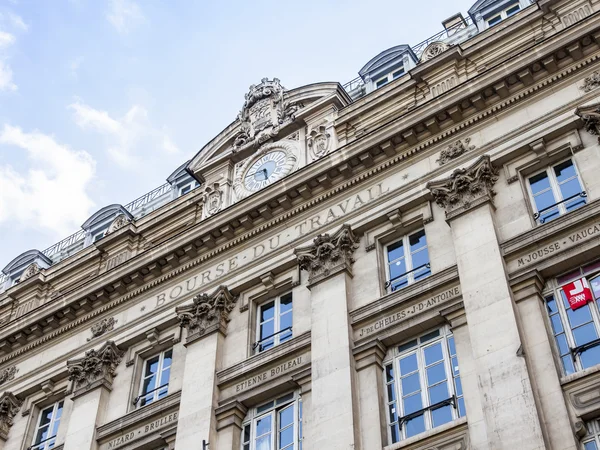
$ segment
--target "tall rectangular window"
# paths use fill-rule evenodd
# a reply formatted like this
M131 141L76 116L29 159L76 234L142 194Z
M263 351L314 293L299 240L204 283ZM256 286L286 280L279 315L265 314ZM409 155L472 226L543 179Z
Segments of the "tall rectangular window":
M172 349L169 349L145 361L140 386L140 393L134 402L140 407L144 406L166 396L168 392L169 381L170 377L172 358Z
M388 280L385 287L392 292L406 286L415 281L425 278L431 274L429 256L427 246L427 242L424 229L404 237L400 240L387 246L387 270Z
M54 448L63 408L64 401L60 401L44 409L40 413L35 431L33 443L29 450L46 450Z
M384 364L384 374L387 399L388 435L391 444L447 423L465 415L464 401L453 337L445 327L431 332L397 347L391 360Z
M257 316L257 333L258 339L254 347L259 352L269 349L292 338L293 311L292 306L292 293L288 293L263 304L258 307Z
M242 428L241 450L302 450L302 403L300 398L291 393L252 409L248 414Z
M564 290L560 287L546 297L546 307L559 356L562 362L564 373L568 375L600 364L600 277L595 263L593 264L594 272L585 277L589 283L595 300L575 310L571 308ZM587 273L585 266L573 276L579 278ZM562 285L572 280L564 279Z
M528 185L535 209L534 217L540 224L545 223L586 204L586 194L581 185L577 171L571 159L569 159L547 169L533 176L528 178Z

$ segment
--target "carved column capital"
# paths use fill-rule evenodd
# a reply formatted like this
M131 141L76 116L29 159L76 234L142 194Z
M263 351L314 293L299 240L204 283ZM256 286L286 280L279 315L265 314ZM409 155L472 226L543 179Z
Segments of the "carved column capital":
M180 326L187 329L188 333L187 340L187 345L199 338L209 334L215 331L218 331L225 335L230 312L233 310L238 297L232 295L228 288L224 286L220 286L210 295L205 293L196 295L193 299L191 304L181 306L176 308L176 313L180 322Z
M8 437L8 433L13 424L13 420L20 409L23 402L14 396L11 392L4 392L0 398L0 439L6 441Z
M486 202L493 202L494 191L493 186L498 179L498 171L492 164L489 155L483 155L473 164L466 168L457 169L447 178L440 180L429 182L427 186L438 205L445 209L447 220L457 217L472 208L480 205Z
M309 285L313 285L342 270L347 270L351 275L351 268L354 261L353 256L354 251L359 247L359 239L353 232L349 224L344 224L339 230L332 235L327 234L319 235L315 238L312 245L296 249L294 252L297 258L300 269L308 271L309 275Z
M74 398L79 396L99 386L103 386L109 389L111 388L113 379L116 375L115 371L121 360L124 352L119 349L113 341L108 341L98 350L93 349L86 352L84 357L67 361L67 365L69 374L69 378L73 383L73 388Z

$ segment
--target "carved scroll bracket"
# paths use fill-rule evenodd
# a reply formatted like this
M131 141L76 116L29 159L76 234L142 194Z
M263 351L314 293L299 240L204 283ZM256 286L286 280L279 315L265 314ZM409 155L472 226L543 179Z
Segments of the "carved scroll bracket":
M0 439L6 441L8 437L8 433L13 424L13 420L20 409L23 402L10 392L4 392L0 398Z
M116 345L113 341L108 341L98 350L93 349L86 352L84 357L68 361L67 364L69 375L69 380L73 382L73 399L97 387L102 386L111 389L113 380L116 375L116 369L120 362L124 353Z
M318 283L345 269L352 276L353 253L359 246L359 239L353 232L350 225L344 224L337 232L332 235L326 234L320 235L315 238L312 245L296 249L294 253L297 257L300 269L308 271L309 275L309 287Z
M176 313L180 322L180 326L187 329L188 334L186 344L187 345L195 341L216 331L226 334L227 323L229 322L229 314L233 309L237 301L237 297L232 295L228 288L224 286L220 286L216 291L209 295L205 293L194 296L191 304L181 306L176 308Z
M429 182L427 186L438 205L445 209L447 221L464 213L472 208L489 201L493 204L493 198L495 194L492 188L495 183L498 179L498 171L491 163L489 155L483 155L473 164L469 167L455 170L448 178L440 180Z

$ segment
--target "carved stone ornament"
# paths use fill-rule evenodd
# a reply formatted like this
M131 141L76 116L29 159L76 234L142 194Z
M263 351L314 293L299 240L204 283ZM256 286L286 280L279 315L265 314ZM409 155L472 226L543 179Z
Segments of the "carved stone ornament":
M589 133L594 136L598 136L598 141L600 144L600 107L597 105L594 106L578 108L576 111L576 115L580 117L583 122L585 130Z
M108 228L105 234L107 235L116 231L122 228L128 224L130 222L128 218L123 214L119 214L111 223Z
M600 87L600 74L597 70L589 76L585 78L583 84L580 88L583 91L587 93L599 87Z
M115 320L113 316L109 318L105 318L98 322L94 324L91 328L92 337L87 339L89 341L104 334L105 333L114 329L114 325L116 324L117 320Z
M439 165L443 165L451 160L456 158L468 151L474 150L476 146L469 145L471 140L470 138L465 138L467 139L457 141L449 145L447 149L441 150L440 157L437 161Z
M313 284L326 278L337 271L345 269L350 271L354 261L353 256L354 251L359 247L359 239L353 232L350 225L344 224L337 232L332 235L326 234L320 235L315 238L312 245L296 249L294 252L297 258L300 269L308 271L309 275L309 283Z
M4 384L5 382L10 381L14 379L18 370L15 365L10 367L6 368L0 372L0 385Z
M35 276L41 272L41 269L37 263L33 262L25 269L20 278L20 282L22 282L30 278Z
M312 157L315 160L321 158L329 153L331 136L327 131L325 126L321 125L311 130L307 137L307 144Z
M75 395L92 388L103 384L107 386L111 385L114 377L116 376L116 369L119 364L124 353L117 347L113 341L108 341L98 350L93 349L86 352L84 357L68 361L67 366L69 374L69 378L73 383L73 388Z
M299 103L288 101L285 91L278 78L271 79L263 78L260 84L250 86L249 91L245 96L245 102L241 111L238 116L240 123L240 130L234 139L233 148L234 152L249 145L257 147L278 135L281 126L295 120L295 114L303 105Z
M188 342L213 331L220 331L224 334L229 320L229 314L233 309L238 298L233 296L227 287L221 285L210 295L205 293L196 295L192 300L191 304L181 306L176 308L176 312L181 327L186 328L188 332Z
M437 42L433 42L426 47L421 56L420 62L424 62L434 58L438 56L450 48L450 45L444 42L438 41Z
M206 186L202 194L202 200L204 204L203 208L204 218L210 217L218 212L222 209L223 201L223 191L220 187L220 183L214 183L210 186Z
M492 188L495 183L498 179L498 171L491 163L489 155L482 155L474 164L467 168L457 169L448 178L428 183L427 187L431 192L437 204L446 210L446 217L451 218L470 208L487 200L491 201L495 193Z
M22 405L22 401L15 397L15 395L10 392L4 392L0 398L0 438L4 440L8 439L8 433L13 424L13 419L19 411Z

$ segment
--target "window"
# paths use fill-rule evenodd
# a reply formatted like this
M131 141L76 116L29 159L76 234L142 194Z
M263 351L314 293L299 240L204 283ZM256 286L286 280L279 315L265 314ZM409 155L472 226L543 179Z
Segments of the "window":
M424 229L407 236L392 244L387 246L387 270L388 280L385 287L392 292L406 286L415 281L425 278L431 274L426 238Z
M31 447L28 448L31 450L46 450L54 448L56 438L62 413L64 401L60 401L44 409L40 412L38 422L35 430L34 439Z
M392 72L387 74L379 79L375 82L376 88L379 88L400 77L405 74L405 70L403 65L401 67Z
M302 450L302 399L291 393L252 409L242 427L241 450Z
M105 234L105 230L103 230L93 235L92 240L92 242L96 242L103 238Z
M392 359L384 364L385 389L387 394L388 436L390 443L395 443L451 421L466 414L453 336L445 327L426 334L397 347Z
M600 450L600 420L593 420L585 424L588 432L585 437L581 440L584 450Z
M534 218L541 224L545 223L586 204L586 193L582 188L577 171L571 159L569 159L529 178L528 181L529 188L536 211Z
M387 84L388 82L388 76L386 75L385 77L381 79L376 82L376 87L379 88Z
M258 341L254 344L254 348L261 352L269 349L292 338L292 333L293 314L292 307L292 293L288 293L259 306L258 309L257 331Z
M510 5L506 8L498 13L495 14L486 19L488 27L495 25L505 19L517 13L520 9L520 5L518 2Z
M140 389L140 394L133 402L140 407L144 406L164 397L167 395L172 361L172 348L146 360L144 363Z
M600 364L600 274L598 274L598 264L594 263L584 267L564 277L559 278L559 285L563 285L585 275L593 293L594 301L573 311L561 286L553 294L546 297L546 305L559 355L562 362L564 373L568 375L587 368Z
M191 182L179 188L179 196L184 195L191 191L192 189L196 188L199 184L196 182Z

